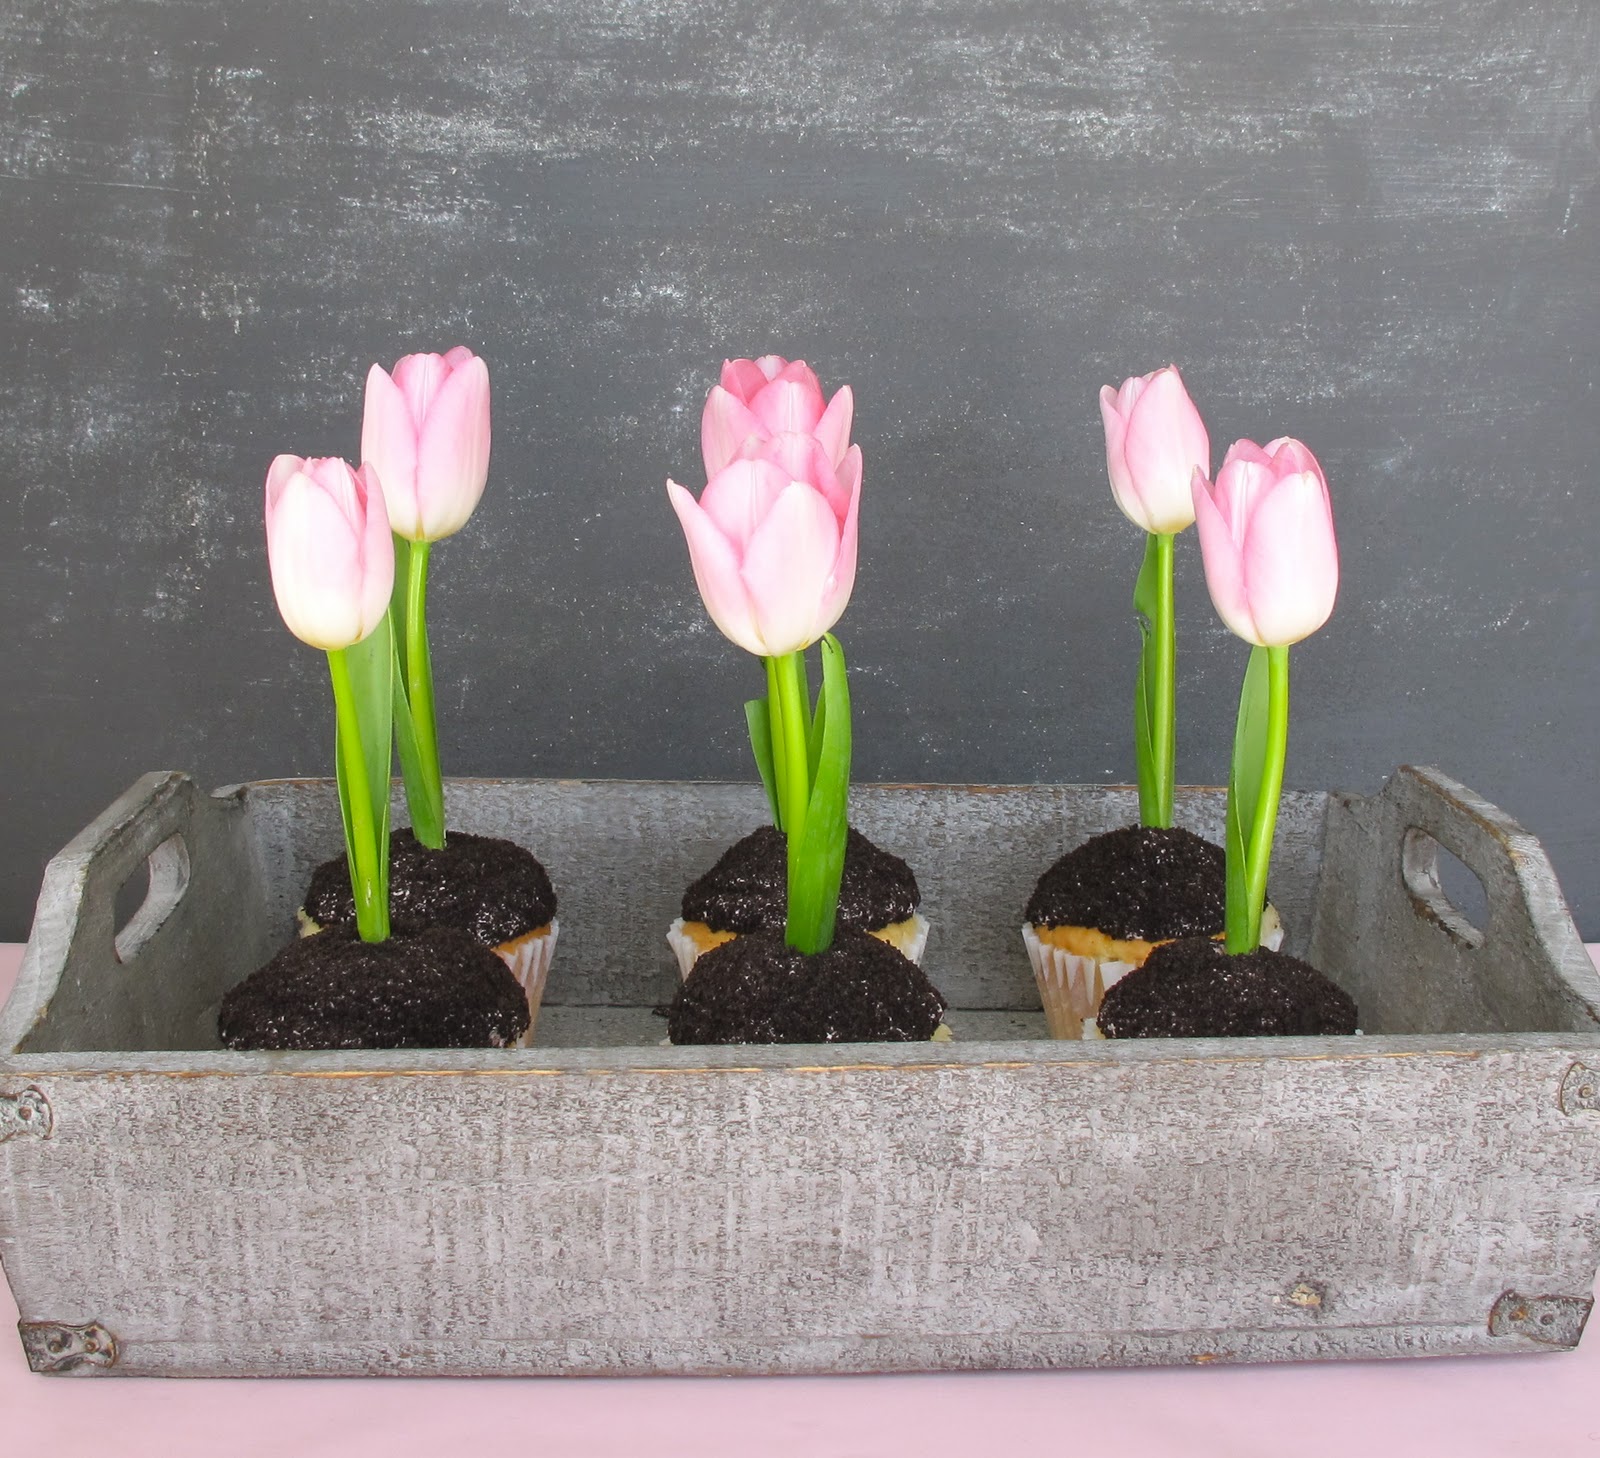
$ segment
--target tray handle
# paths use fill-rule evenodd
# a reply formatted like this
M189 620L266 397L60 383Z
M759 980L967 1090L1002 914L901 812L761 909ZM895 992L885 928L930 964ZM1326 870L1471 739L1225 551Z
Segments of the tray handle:
M229 859L225 820L229 803L203 794L186 773L164 771L145 774L56 855L47 866L16 990L0 1016L0 1050L43 1051L50 1045L97 1047L118 1028L120 1042L129 1032L127 1003L145 1009L135 1023L172 1015L166 1003L180 995L178 989L150 985L173 980L163 975L170 957L194 933L190 875L192 866ZM117 924L116 896L128 879L148 862L151 885L143 903L119 932Z
M1600 981L1573 924L1552 867L1539 842L1501 810L1433 767L1401 766L1376 797L1332 796L1309 959L1353 993L1367 1031L1408 1032L1593 1031L1600 1022ZM1486 895L1484 925L1476 928L1453 906L1438 881L1437 846L1446 848L1476 875Z

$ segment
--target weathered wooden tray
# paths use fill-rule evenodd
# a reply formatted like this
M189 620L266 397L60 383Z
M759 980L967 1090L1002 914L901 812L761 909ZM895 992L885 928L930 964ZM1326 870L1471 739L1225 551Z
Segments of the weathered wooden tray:
M934 929L924 964L953 1002L954 1045L661 1048L673 970L663 933L685 883L765 814L759 789L712 784L464 781L449 786L450 824L528 843L549 864L561 897L562 934L536 1048L520 1052L237 1054L217 1050L213 1022L220 995L286 939L310 865L339 849L338 807L327 782L263 782L205 795L181 774L148 775L50 863L18 988L0 1017L0 1250L36 1371L133 1374L822 1372L1130 1364L1552 1351L1579 1340L1600 1252L1600 988L1539 845L1492 807L1431 770L1401 770L1378 797L1287 796L1271 893L1299 950L1358 998L1366 1037L1081 1044L1048 1043L1017 928L1033 879L1063 848L1137 814L1130 790L1077 787L858 787L855 823L914 862ZM1454 912L1438 887L1436 841L1474 869L1487 893L1481 933ZM1217 835L1221 792L1180 791L1180 820ZM119 934L117 891L149 859L151 894Z

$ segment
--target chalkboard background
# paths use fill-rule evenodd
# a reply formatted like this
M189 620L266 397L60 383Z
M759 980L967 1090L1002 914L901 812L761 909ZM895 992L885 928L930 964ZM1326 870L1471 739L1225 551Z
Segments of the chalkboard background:
M464 341L490 360L496 413L490 488L474 521L435 553L433 620L447 773L748 778L739 701L760 688L759 669L705 621L663 485L668 473L698 488L698 408L723 356L780 351L855 389L866 468L858 587L839 629L853 665L858 779L1118 782L1131 777L1132 582L1142 545L1106 489L1097 387L1176 360L1209 422L1217 460L1235 437L1301 436L1328 470L1343 547L1343 594L1330 625L1296 652L1289 784L1372 790L1398 762L1435 763L1519 817L1549 848L1586 936L1600 937L1595 563L1600 315L1600 9L1589 0L1089 0L581 1L506 4L347 0L7 0L0 24L0 602L5 614L0 938L25 936L43 861L142 770L183 767L207 783L328 770L331 710L322 660L283 630L272 605L260 524L263 472L274 453L354 454L367 364ZM1222 779L1245 650L1212 616L1192 532L1180 541L1180 779Z

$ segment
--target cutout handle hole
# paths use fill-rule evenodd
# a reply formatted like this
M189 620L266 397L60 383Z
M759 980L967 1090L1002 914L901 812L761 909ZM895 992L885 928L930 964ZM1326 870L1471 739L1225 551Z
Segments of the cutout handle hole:
M133 960L155 935L177 906L189 884L192 865L182 833L175 833L159 844L142 865L131 874L119 889L115 901L115 917L119 930L115 933L114 948L118 961L125 964Z
M1483 945L1488 917L1488 893L1476 873L1427 832L1415 827L1406 830L1402 845L1402 877L1419 913L1437 924L1461 945L1472 949Z

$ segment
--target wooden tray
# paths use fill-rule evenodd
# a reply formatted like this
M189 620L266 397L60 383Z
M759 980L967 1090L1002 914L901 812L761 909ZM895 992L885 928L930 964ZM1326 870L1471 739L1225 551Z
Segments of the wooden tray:
M1018 930L1033 880L1066 847L1137 816L1132 790L1065 786L878 786L853 790L853 823L915 866L933 927L924 966L951 1001L954 1044L662 1048L674 969L663 935L685 884L766 813L753 785L461 780L448 786L450 825L529 844L555 877L563 929L534 1049L522 1051L253 1054L219 1051L214 1026L219 997L288 938L310 866L340 849L337 803L328 781L259 782L206 795L180 773L147 775L50 863L18 986L0 1018L0 1251L35 1370L92 1374L856 1372L1555 1351L1579 1340L1600 1256L1600 988L1539 845L1497 811L1433 770L1401 769L1379 796L1287 795L1271 886L1290 941L1359 1001L1364 1037L1076 1044L1048 1042ZM1487 898L1480 931L1444 898L1434 861L1441 843L1477 873ZM1216 837L1221 791L1179 791L1180 822ZM149 861L150 895L119 933L118 890Z

